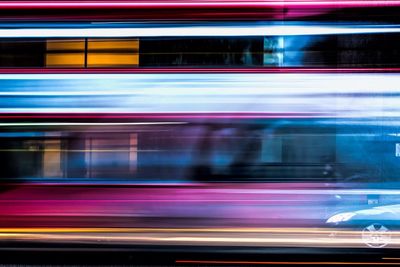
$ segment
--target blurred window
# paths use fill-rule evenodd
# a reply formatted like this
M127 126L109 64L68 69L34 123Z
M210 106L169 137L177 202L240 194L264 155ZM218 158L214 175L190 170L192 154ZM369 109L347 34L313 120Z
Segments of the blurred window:
M43 176L46 177L63 177L62 168L62 159L61 140L57 139L50 139L48 140L44 140L43 143L43 149L44 147L43 156Z
M48 67L66 67L70 68L101 67L137 67L139 62L139 56L138 51L139 47L139 43L138 39L58 39L54 40L47 40L46 65Z
M263 64L263 37L224 37L216 38L208 37L190 38L171 37L169 38L144 38L140 39L140 66L147 67L190 66L204 67L211 66L246 66L251 67L257 66L261 67Z
M85 144L85 148L86 176L90 178L128 178L135 174L137 161L137 134L130 134L124 135L120 134L108 138L99 136L95 136L87 138Z
M72 39L68 40L47 40L46 67L68 67L83 68L85 65L85 40L83 39L75 40L77 39Z
M87 67L137 67L139 62L139 56L138 52L139 48L139 41L136 39L90 39L88 40L87 63Z
M24 68L35 67L44 67L45 65L43 54L44 56L46 49L46 41L43 39L29 38L31 39L0 39L0 67L20 67Z
M264 40L264 66L283 66L284 64L284 60L283 56L284 52L284 37L265 37Z

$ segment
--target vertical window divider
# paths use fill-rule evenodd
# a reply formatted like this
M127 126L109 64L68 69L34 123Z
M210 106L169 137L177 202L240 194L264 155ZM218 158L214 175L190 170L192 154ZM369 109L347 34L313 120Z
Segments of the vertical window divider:
M85 38L84 58L84 68L87 68L88 66L88 61L87 63L88 59L88 38Z

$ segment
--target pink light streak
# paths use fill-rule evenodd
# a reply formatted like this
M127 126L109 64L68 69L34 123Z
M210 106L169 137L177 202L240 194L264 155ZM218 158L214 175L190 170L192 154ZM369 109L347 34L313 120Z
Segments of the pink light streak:
M214 1L209 1L137 1L59 1L55 2L49 1L4 1L0 2L0 8L7 9L30 9L34 8L59 9L69 8L73 9L88 8L95 8L99 9L112 8L181 8L226 8L230 7L235 8L283 8L287 7L300 8L341 8L364 7L387 7L400 6L400 1L394 0L385 1L367 0L350 0L334 1L330 0L316 1L299 1L295 0L277 1L220 1Z

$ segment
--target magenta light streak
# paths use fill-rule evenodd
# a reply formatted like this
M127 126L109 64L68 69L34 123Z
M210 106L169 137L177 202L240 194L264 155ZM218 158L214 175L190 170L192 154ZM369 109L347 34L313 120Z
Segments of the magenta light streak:
M161 185L157 188L152 184L140 185L108 186L61 183L53 184L41 184L24 183L16 185L12 190L4 192L0 195L0 211L0 227L55 226L66 225L71 226L90 227L122 225L138 227L139 218L160 218L154 224L159 227L168 225L168 221L175 221L174 226L179 218L198 218L190 222L194 225L204 226L204 220L229 226L232 220L239 219L242 226L256 225L260 226L290 224L294 224L324 217L324 205L332 201L332 196L335 192L334 187L319 183L298 183L282 184L278 183L236 184L225 183L217 184L205 184ZM90 220L91 216L112 217L112 220ZM68 217L75 218L72 222L68 221Z
M275 1L214 1L209 1L131 1L87 1L83 2L77 1L59 1L55 2L47 1L6 1L0 2L0 8L7 9L30 9L34 8L59 9L70 8L74 9L87 8L96 8L100 9L107 8L188 8L225 8L229 7L238 8L282 8L286 7L303 8L341 8L364 7L385 7L400 6L400 1L395 0L387 1L365 0L350 0L334 1L330 0L320 1L299 1L295 0Z

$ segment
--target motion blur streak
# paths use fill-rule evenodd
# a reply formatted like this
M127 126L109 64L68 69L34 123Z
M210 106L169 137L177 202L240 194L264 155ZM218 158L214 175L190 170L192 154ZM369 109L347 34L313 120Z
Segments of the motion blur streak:
M189 1L185 2L181 1L117 1L113 2L101 1L87 1L83 2L75 1L59 1L55 2L47 1L7 1L1 2L0 7L5 8L70 8L106 8L115 7L132 8L155 7L233 7L237 6L244 7L271 7L304 6L308 8L323 7L332 7L336 8L349 7L366 7L389 6L400 6L400 1L396 0L379 1L365 0L351 0L333 1L329 0L315 1L290 0L280 1L269 0L265 1L219 1L215 0L211 1L197 1Z
M209 114L218 113L216 117L221 116L234 117L239 114L257 117L255 113L262 117L284 117L292 113L290 117L379 117L386 116L391 117L400 116L400 101L397 93L400 82L400 74L382 74L378 73L366 74L272 74L268 75L256 74L137 74L133 75L125 74L6 74L0 75L0 94L5 101L0 108L1 113L67 113L135 113L145 115L165 113L164 115L173 119L173 115L186 114ZM382 123L394 123L394 121Z
M36 251L47 246L64 251L72 247L116 251L151 250L180 251L176 264L267 265L399 265L395 258L374 257L370 263L344 257L333 261L309 262L304 258L297 262L276 261L276 251L286 257L285 250L301 248L316 255L369 247L400 250L400 51L400 1L342 0L259 0L216 0L26 1L0 1L0 264L2 250L27 247ZM249 254L259 251L274 256L263 261L240 260L239 249ZM197 260L189 257L195 248L206 251L205 258ZM233 258L207 257L226 249Z
M117 126L138 125L167 125L182 124L186 124L183 122L129 122L125 122L103 123L105 122L100 123L86 122L87 123L67 122L61 122L53 123L49 122L35 123L26 123L20 122L22 123L0 123L0 127L10 127L31 126L83 126Z
M91 228L63 229L27 229L9 231L0 229L0 240L26 240L64 242L77 242L98 240L119 243L124 243L129 242L154 244L197 245L199 244L209 246L217 245L232 246L237 246L244 243L253 246L288 246L325 247L363 247L364 245L359 236L361 232L342 230L338 231L341 237L335 238L329 237L329 229L281 228L274 228L270 229L266 228L262 231L242 232L240 228L224 229L156 229L152 228L139 231L135 229L127 229L121 228L117 231L113 229L96 229L93 232ZM391 243L391 247L398 247L400 244L399 240ZM392 236L399 236L400 232L394 232Z
M329 26L304 25L262 25L240 26L231 26L227 25L221 26L200 26L160 27L130 28L80 28L79 30L66 28L8 29L0 28L0 38L27 38L36 37L49 38L53 37L57 38L62 37L122 37L184 37L217 36L221 37L226 36L288 36L311 35L355 34L380 33L400 33L400 28L396 25L371 26L367 25L357 26L348 25L338 26L333 25Z
M292 67L287 67L281 68L277 67L269 68L265 67L251 68L191 68L149 68L96 68L92 69L74 68L49 68L45 69L31 68L0 68L0 74L60 74L167 74L183 74L181 73L190 74L203 73L212 74L221 73L226 74L230 73L241 74L249 73L250 74L271 74L275 73L286 74L317 74L324 73L331 74L336 73L340 74L353 73L393 73L395 74L400 72L400 68L318 68Z
M49 228L44 227L34 228L24 227L26 228L0 228L0 233L6 234L7 233L55 233L131 233L168 232L172 233L199 232L209 232L224 233L228 232L245 233L282 233L303 234L307 233L314 234L323 234L330 233L330 229L320 228L281 228L277 227L271 228L256 228L258 227L250 228L150 228L152 227L146 228L59 228L55 227ZM346 233L351 234L357 234L357 231L346 230ZM395 232L392 234L400 234L400 232Z
M10 20L27 21L49 20L54 21L80 21L84 20L93 22L137 20L144 21L161 21L224 21L228 20L245 21L251 20L256 21L311 18L309 16L328 15L332 12L341 11L340 16L351 20L362 21L374 20L390 16L396 18L398 11L386 9L390 8L397 9L400 5L399 1L391 0L386 1L358 0L351 0L333 1L329 0L309 1L240 1L196 0L194 1L79 1L0 1L0 8L6 12L2 13L0 20L6 21ZM374 9L379 9L365 16L364 12L357 13L352 9Z

